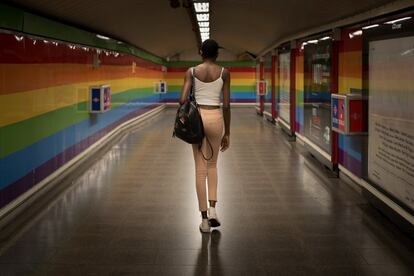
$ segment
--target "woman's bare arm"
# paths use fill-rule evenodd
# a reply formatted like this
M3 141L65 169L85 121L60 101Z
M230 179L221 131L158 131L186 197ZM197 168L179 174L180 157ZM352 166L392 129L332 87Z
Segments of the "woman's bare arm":
M230 123L231 119L230 104L230 84L231 80L230 73L226 68L223 73L224 78L223 93L223 115L225 131L224 137L223 137L221 145L221 151L224 151L229 147L230 143L229 139L230 133Z

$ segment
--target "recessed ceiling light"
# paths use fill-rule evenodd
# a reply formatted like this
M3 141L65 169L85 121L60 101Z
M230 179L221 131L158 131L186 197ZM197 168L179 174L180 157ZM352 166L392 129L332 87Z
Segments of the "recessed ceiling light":
M110 40L110 38L99 34L97 34L96 37L97 37L104 40Z
M24 36L22 36L14 35L15 39L20 42L21 41L24 39Z

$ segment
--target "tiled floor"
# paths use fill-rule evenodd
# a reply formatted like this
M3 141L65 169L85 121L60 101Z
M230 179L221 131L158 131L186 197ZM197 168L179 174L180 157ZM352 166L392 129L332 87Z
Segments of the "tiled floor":
M201 234L198 229L199 219L194 183L194 166L190 146L170 136L175 110L168 110L140 127L113 147L42 212L8 242L2 245L0 252L0 275L335 275L414 275L414 242L406 238L351 188L337 179L317 176L308 166L309 161L300 154L296 144L288 142L279 130L255 115L254 109L233 109L231 148L220 157L218 210L223 226L209 234Z

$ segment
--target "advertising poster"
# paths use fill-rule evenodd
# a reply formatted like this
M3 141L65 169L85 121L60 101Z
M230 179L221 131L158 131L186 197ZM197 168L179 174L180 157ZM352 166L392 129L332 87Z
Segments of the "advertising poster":
M256 84L256 91L257 95L258 95L262 96L267 95L268 91L268 85L267 81L257 81Z
M100 87L95 87L91 89L91 96L90 103L91 101L90 107L91 105L90 111L93 112L100 112L101 110L101 91Z
M304 54L304 73L305 77L304 92L304 133L307 138L317 145L329 155L331 152L331 93L330 89L331 81L331 41L319 41L318 43L305 45Z
M271 87L272 81L272 56L271 54L267 54L264 58L264 78L267 82L266 93L264 99L264 111L268 113L268 114L272 114L272 95L271 90L272 92L272 85Z
M345 133L346 132L345 123L345 100L341 98L332 98L332 127L341 133Z
M368 176L370 180L384 189L409 207L414 210L414 36L369 42L369 119Z
M104 91L104 111L107 111L111 109L111 97L110 88L109 86L105 86L103 87Z
M279 100L278 107L279 117L288 124L290 124L290 52L286 52L288 53L283 53L279 55L279 94Z

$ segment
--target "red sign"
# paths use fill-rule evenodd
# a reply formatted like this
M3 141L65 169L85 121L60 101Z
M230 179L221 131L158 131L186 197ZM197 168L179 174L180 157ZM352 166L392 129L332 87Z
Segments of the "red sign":
M364 113L367 109L367 101L359 95L355 95L351 94L345 95L332 94L331 101L332 99L332 130L346 135L366 133L367 129L367 117Z
M267 90L268 84L267 86L267 81L257 81L257 85L256 90L258 91L256 91L258 95L263 96L267 94Z
M366 130L364 126L364 118L363 114L364 106L364 100L360 99L351 99L349 102L349 132L353 133L356 132L365 132Z

